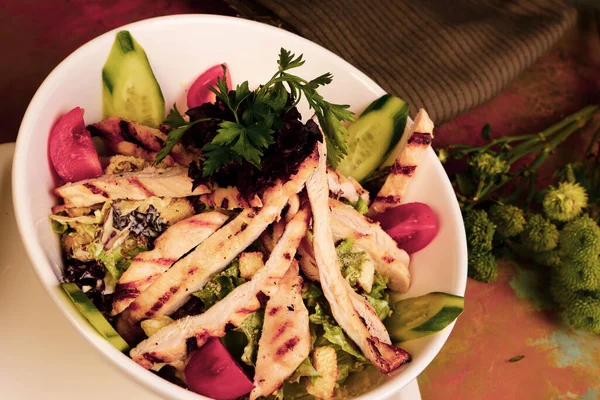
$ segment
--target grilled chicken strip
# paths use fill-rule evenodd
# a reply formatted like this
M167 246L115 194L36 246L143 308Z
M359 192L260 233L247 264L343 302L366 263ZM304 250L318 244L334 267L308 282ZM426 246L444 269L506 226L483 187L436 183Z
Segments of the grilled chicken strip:
M337 198L344 198L351 202L355 202L362 198L368 205L370 201L369 192L362 187L356 180L351 177L347 177L328 167L327 172L328 183L330 192Z
M404 250L400 249L395 241L380 227L379 223L370 220L356 211L353 207L331 198L328 203L331 210L333 236L336 241L349 237L353 238L355 247L368 253L375 263L375 269L389 279L388 285L393 291L406 292L410 284L410 273L408 268L410 260L409 256Z
M266 305L263 326L259 344L254 379L254 388L250 394L250 400L254 400L262 396L266 397L275 392L309 355L311 348L311 337L309 327L308 311L305 306L302 297L302 290L303 280L298 274L298 265L295 261L291 266L279 283L279 288L275 294L271 296Z
M361 350L365 357L382 373L388 373L394 370L404 363L410 361L410 355L405 351L392 345L389 335L373 309L362 297L356 294L341 273L338 261L331 228L331 218L328 201L329 193L326 172L326 149L324 144L319 144L319 167L307 182L307 190L313 214L313 245L323 293L331 307L332 314L340 326L356 344ZM355 302L361 302L360 306L356 307Z
M88 127L94 135L99 135L111 150L117 154L121 154L139 157L152 162L156 159L156 155L162 148L166 141L167 135L157 129L146 126L116 117L110 117L98 123L93 124ZM184 147L178 143L166 158L167 165L173 164L173 160L183 166L188 167L191 162L195 161L194 157L186 151Z
M307 278L313 281L319 281L319 272L317 264L315 258L312 244L307 236L302 241L298 249L298 253L301 258L299 262L301 268L303 272Z
M211 235L227 221L228 216L217 211L213 211L196 215L178 222L169 228L155 241L153 250L140 253L134 258L131 264L118 281L113 298L112 310L111 315L117 315L126 309L138 296L167 270L174 263L181 257Z
M424 109L420 109L416 116L413 124L407 133L408 137L408 141L397 159L391 167L388 175L383 185L370 207L369 212L369 216L373 216L393 207L399 206L404 195L407 187L417 167L421 157L432 143L434 125L427 113Z
M298 255L300 255L300 259L299 263L300 267L307 278L313 281L319 281L319 276L318 267L317 267L311 242L309 240L307 235L302 241L297 250ZM283 232L282 226L285 226L281 220L280 222L273 224L273 228L272 231L267 230L261 235L260 240L264 248L270 253L281 236ZM289 212L286 216L286 221L288 218Z
M264 267L258 270L251 280L237 287L233 291L202 314L194 316L188 316L178 320L174 323L163 328L131 350L130 355L133 360L148 370L158 363L174 364L184 359L188 353L188 348L201 347L211 337L221 337L225 335L225 329L227 325L239 326L249 314L260 308L260 302L257 297L260 291L270 297L274 297L278 290L280 280L295 261L294 256L300 241L306 233L310 214L309 209L303 208L288 224L282 237L275 247Z
M279 183L265 191L263 198L263 207L257 212L252 209L245 209L234 219L203 242L193 251L177 262L138 297L121 315L117 323L117 329L124 339L133 341L139 332L135 325L141 320L159 315L169 315L183 305L195 291L202 289L211 276L221 271L241 252L257 239L265 229L279 217L290 196L299 192L315 169L317 156L315 152L302 163L297 174L293 176L284 184Z
M188 168L178 167L164 169L148 168L141 172L125 173L117 175L105 175L95 178L72 183L68 183L55 189L55 194L63 199L66 207L85 207L104 202L109 199L143 200L153 196L178 198L209 193L210 189L204 185L200 185L192 192L192 181L188 176Z

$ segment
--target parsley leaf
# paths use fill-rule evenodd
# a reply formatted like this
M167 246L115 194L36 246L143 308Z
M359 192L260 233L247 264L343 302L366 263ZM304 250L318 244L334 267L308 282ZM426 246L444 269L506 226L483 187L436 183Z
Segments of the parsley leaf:
M306 99L310 107L314 111L326 137L328 153L328 162L334 169L347 154L346 137L348 133L342 122L354 122L353 114L348 110L349 106L329 103L317 92L317 88L331 83L334 76L330 73L326 73L308 81L285 71L304 65L301 55L297 57L289 51L281 48L278 64L279 71L271 80L258 91L258 96L273 84L284 83L288 86L292 100L292 106L297 105L303 95Z
M230 147L209 143L202 148L205 158L202 164L203 170L203 176L209 176L215 172L219 171L221 167L233 160L238 162L241 161L237 155L232 152Z
M278 63L280 71L285 71L289 69L300 67L304 64L303 55L297 57L289 51L281 47Z
M188 122L179 111L176 104L175 102L166 119L163 122L164 124L169 126L170 128L175 129L188 124Z
M268 125L262 122L257 122L249 126L245 126L239 123L228 121L223 121L220 125L217 136L208 144L203 147L206 157L203 169L203 175L207 176L220 169L222 165L226 164L233 159L238 160L242 158L246 160L260 170L260 160L263 155L263 149L268 148L270 144L275 143L272 135L273 131ZM222 150L217 149L218 146L229 148L229 153ZM235 159L231 153L235 153Z
M204 118L189 123L186 121L178 110L176 104L172 108L164 122L165 125L169 125L171 128L175 128L168 134L163 148L159 151L153 165L157 165L165 159L171 152L176 145L181 139L190 127L200 122L204 122L212 120L212 118Z
M278 62L278 70L267 83L252 92L247 80L230 91L226 79L226 68L223 64L223 77L218 77L216 86L210 88L217 100L223 104L226 111L231 113L231 118L222 121L214 139L203 147L205 159L203 166L203 176L209 176L231 161L239 162L245 160L257 168L261 169L261 160L266 149L275 142L273 138L274 131L281 129L283 122L283 115L298 104L303 96L314 112L325 135L328 151L328 163L335 168L348 152L346 138L348 134L343 122L354 122L353 114L348 110L349 106L329 103L316 91L321 87L330 83L334 76L329 72L308 81L287 71L300 67L305 63L302 55L297 55L281 47ZM164 122L175 130L170 132L165 145L157 157L157 163L164 159L192 125L205 119L187 124L175 106Z
M227 70L225 64L222 65L223 71L223 75L218 77L217 78L217 83L216 87L210 86L209 89L216 95L216 99L221 101L225 104L229 106L229 99L228 92L229 94L228 86L226 78L226 72Z

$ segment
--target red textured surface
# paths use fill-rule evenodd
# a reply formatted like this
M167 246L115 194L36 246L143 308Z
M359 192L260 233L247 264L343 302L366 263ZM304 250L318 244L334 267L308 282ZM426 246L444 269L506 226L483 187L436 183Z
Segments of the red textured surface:
M84 43L105 32L125 24L157 16L188 13L204 13L230 15L236 15L224 2L217 0L86 0L58 1L48 0L37 1L31 0L14 1L2 0L0 7L0 48L5 49L0 54L0 91L3 100L0 115L3 125L0 131L0 143L14 141L23 115L31 98L46 76L65 58Z
M600 398L600 337L575 332L561 325L548 303L540 295L545 292L527 266L506 262L501 264L498 283L486 284L469 279L467 286L465 310L445 346L434 361L419 378L423 399L535 399L579 399L590 400ZM534 133L550 126L567 115L587 105L600 103L600 48L597 31L588 35L581 27L563 40L557 47L542 58L497 97L437 128L436 146L454 143L482 144L481 129L487 123L491 124L494 137L506 135ZM593 133L588 130L569 139L540 172L546 186L554 173L553 165L567 159L578 159L584 151L584 135ZM511 358L522 355L526 357L517 362L508 362Z

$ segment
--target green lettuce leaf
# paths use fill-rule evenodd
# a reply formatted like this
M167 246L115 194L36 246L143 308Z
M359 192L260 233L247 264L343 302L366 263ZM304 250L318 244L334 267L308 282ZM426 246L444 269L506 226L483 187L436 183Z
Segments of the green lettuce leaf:
M352 357L349 353L339 350L336 352L337 358L338 374L337 381L340 385L344 382L350 374L357 372L362 371L368 363L366 361L357 359Z
M339 349L351 355L355 358L360 361L366 361L366 359L349 339L340 327L336 325L332 325L328 323L324 323L323 326L325 333L323 334L323 338L333 345L334 348Z
M386 319L389 315L391 310L389 302L383 299L377 299L368 295L366 295L367 300L375 310L380 320Z
M355 286L362 273L362 266L366 259L366 252L353 250L353 238L346 238L339 243L336 247L336 250L342 273L351 286Z
M322 376L314 367L311 361L310 357L307 357L299 366L291 376L288 380L291 383L299 383L302 377L307 377L312 378Z
M264 314L263 311L256 311L248 316L236 330L243 333L246 337L247 343L244 348L241 358L242 361L247 364L253 366L255 365L259 339L262 330Z
M202 301L206 309L210 308L217 302L222 299L234 289L246 281L240 277L239 264L238 260L236 258L229 267L220 273L212 277L210 281L202 289L192 294Z
M141 252L147 250L146 245L138 245L136 240L127 240L123 243L107 252L104 251L101 244L97 243L91 243L88 247L94 259L99 260L110 274L114 280L118 280L121 276L129 267L133 259Z
M330 318L325 312L323 308L320 303L316 303L314 307L314 313L310 314L309 316L309 320L312 324L321 325L327 323L331 320Z

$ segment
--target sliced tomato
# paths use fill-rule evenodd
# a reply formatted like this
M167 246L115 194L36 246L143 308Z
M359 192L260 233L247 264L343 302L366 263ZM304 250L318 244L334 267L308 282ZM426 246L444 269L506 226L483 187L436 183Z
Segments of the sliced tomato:
M414 253L426 247L436 236L439 230L438 220L437 216L430 206L423 203L416 202L405 204L389 209L375 217L385 231L398 243L399 247L403 249L410 254Z
M248 393L254 388L253 384L220 341L218 338L211 338L192 355L185 368L185 375L189 388L193 391L199 394L210 397L216 400L228 400L237 398Z
M49 138L49 153L54 169L61 178L68 182L74 182L99 176L103 173L98 154L93 144L91 137L90 132L86 129L83 116L84 112L80 107L75 107L61 118L54 127L51 132Z
M231 86L231 77L226 63L218 64L210 68L201 74L190 87L187 94L187 104L188 108L193 108L208 102L214 102L216 98L214 93L208 88L211 86L216 87L218 78L224 78L223 69L224 65L226 69L225 79L229 89Z

